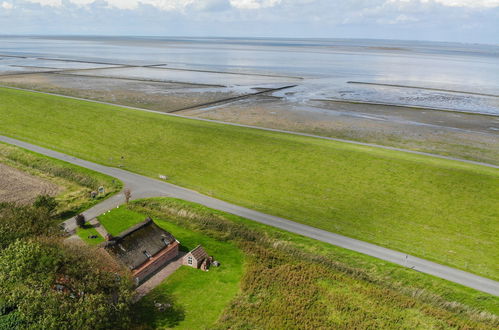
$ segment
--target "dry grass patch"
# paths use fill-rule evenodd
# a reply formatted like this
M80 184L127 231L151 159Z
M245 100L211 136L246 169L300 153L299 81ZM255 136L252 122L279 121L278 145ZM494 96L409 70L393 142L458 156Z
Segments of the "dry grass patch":
M0 171L2 174L0 177L0 202L13 202L24 205L31 204L35 200L38 195L45 195L56 196L64 189L54 183L40 178L1 163L0 164Z

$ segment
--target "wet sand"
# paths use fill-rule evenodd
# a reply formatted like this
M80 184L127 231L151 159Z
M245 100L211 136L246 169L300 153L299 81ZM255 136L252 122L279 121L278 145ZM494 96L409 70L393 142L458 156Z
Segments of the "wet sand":
M140 107L165 112L169 112L217 101L239 96L241 94L223 87L181 83L172 83L101 77L78 76L70 74L40 74L9 76L0 76L0 85L29 89L113 103L136 107Z

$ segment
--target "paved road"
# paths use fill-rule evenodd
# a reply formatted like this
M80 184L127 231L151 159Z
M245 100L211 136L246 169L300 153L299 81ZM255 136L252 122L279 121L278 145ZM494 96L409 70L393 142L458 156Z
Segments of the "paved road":
M132 191L132 199L164 196L177 198L201 204L211 208L227 212L271 226L338 246L411 268L417 271L429 274L491 294L499 296L499 282L409 255L358 240L343 236L274 216L266 214L232 204L210 197L206 196L194 191L120 169L105 166L80 159L48 149L0 135L0 141L14 145L54 158L58 159L117 178L123 182L125 186ZM88 220L125 202L123 194L119 193L83 213ZM74 220L67 221L68 230L74 229Z
M33 90L0 85L0 87L24 91L55 96L84 101L114 106L124 108L170 116L185 118L187 119L215 123L240 127L256 129L266 131L283 133L301 136L310 137L326 140L341 142L358 145L383 149L433 157L437 158L451 160L471 164L484 166L499 169L499 165L492 164L453 157L417 151L394 147L379 145L375 144L343 139L322 136L305 133L275 129L249 125L227 122L202 118L186 116L173 113L168 113L136 107L122 105L106 102L70 96Z

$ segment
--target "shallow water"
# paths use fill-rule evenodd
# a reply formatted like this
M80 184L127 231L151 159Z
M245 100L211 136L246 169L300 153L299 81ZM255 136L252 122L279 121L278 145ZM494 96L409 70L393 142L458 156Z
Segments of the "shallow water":
M281 96L295 102L306 102L311 99L339 99L409 105L495 114L499 115L499 46L445 43L372 40L310 39L306 40L290 39L179 38L105 38L89 37L69 38L0 37L0 54L31 57L27 59L3 58L0 62L0 72L23 70L14 65L26 65L62 68L101 68L102 64L86 64L74 62L58 62L40 58L72 59L95 62L136 65L166 65L162 67L252 74L300 77L305 79L244 75L232 75L190 71L174 71L148 68L99 70L98 74L162 80L253 87L292 83L299 83L296 88L279 92L275 96ZM351 84L350 81L400 85L414 88Z

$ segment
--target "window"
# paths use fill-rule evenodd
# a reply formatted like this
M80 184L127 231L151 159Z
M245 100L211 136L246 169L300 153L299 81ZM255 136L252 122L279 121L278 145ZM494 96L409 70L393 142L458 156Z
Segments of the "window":
M166 238L162 238L162 240L166 247L167 246L170 244L168 240Z
M189 256L188 259L188 265L192 265L193 264L193 260L192 256Z
M126 249L121 245L123 244L118 244L118 247L124 252L126 252Z
M146 257L148 258L152 258L152 255L145 250L143 252Z

